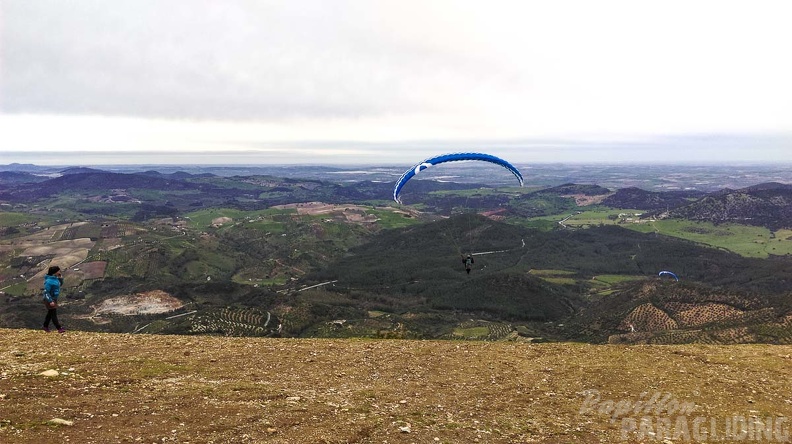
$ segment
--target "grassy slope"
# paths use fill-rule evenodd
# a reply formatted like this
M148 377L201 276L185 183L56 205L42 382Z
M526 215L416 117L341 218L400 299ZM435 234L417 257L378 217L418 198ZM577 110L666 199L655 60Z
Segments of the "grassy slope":
M27 214L16 212L4 212L0 211L0 226L5 227L15 226L24 223L33 221L35 218Z
M645 232L654 231L658 233L689 240L699 243L735 252L743 256L765 258L771 255L781 255L792 254L792 239L790 239L791 230L779 230L774 232L766 228L728 223L719 225L699 221L675 220L661 220L646 224L635 224L625 225L625 227Z
M772 231L767 228L730 223L717 225L712 223L675 219L668 219L653 221L643 221L639 223L625 222L624 218L611 219L607 217L624 214L637 220L633 215L642 213L642 210L620 210L603 207L585 210L578 214L573 214L563 223L571 227L587 227L601 225L618 225L637 231L647 233L655 232L661 234L688 240L713 247L728 250L746 257L766 258L770 255L783 255L792 254L792 230L785 229ZM532 220L558 222L571 214L563 213L558 215L533 218Z
M681 417L691 426L695 417L713 418L722 434L726 419L734 416L789 417L792 413L788 395L792 389L791 346L742 345L738 346L600 346L568 343L542 344L443 341L270 339L107 334L70 332L60 337L35 330L0 330L0 442L17 443L70 442L90 443L129 442L254 443L383 442L502 443L525 442L565 443L578 442L664 442L653 437L629 434L622 440L620 419L612 423L607 413L583 408L588 391L598 391L601 400L636 402L656 393L678 401L695 403L692 412ZM74 422L69 426L47 424L55 417ZM51 368L61 375L49 379L38 374ZM670 415L646 415L654 422ZM624 416L638 420L641 416L631 413ZM680 415L673 414L671 424L676 424Z

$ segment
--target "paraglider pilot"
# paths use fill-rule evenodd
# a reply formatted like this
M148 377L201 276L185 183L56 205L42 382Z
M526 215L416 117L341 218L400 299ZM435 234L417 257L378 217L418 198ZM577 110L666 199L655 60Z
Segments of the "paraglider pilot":
M470 274L474 260L471 254L468 254L465 258L464 255L462 260L466 270L467 274Z

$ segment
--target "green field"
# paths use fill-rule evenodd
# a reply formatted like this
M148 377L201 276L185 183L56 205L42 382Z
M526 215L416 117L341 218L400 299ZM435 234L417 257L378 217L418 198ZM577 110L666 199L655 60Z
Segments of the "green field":
M597 275L592 278L593 281L600 282L609 285L615 284L628 281L645 279L645 276L625 275Z
M631 219L637 220L636 216L645 212L642 210L628 209L615 209L604 207L592 207L585 211L577 212L563 223L568 226L581 227L596 225L628 224L633 223ZM566 214L559 218L559 216L554 216L554 220L560 221L570 214Z
M21 281L23 282L17 282L2 288L5 293L12 296L24 296L27 288L27 282Z
M576 272L567 270L547 269L533 269L529 271L530 274L535 275L542 277L551 276L567 276L576 274Z
M554 284L563 285L573 285L577 283L577 280L572 276L576 274L574 271L549 269L532 269L528 273L537 276L546 281Z
M266 232L278 234L283 234L286 230L286 226L284 223L265 219L254 222L245 224L246 227Z
M264 224L266 229L268 227L275 229L276 222L272 223L272 216L281 215L294 214L298 213L293 209L270 209L255 211L246 211L228 208L217 208L213 209L205 209L185 214L185 218L189 220L190 227L201 230L212 225L212 221L217 218L226 217L233 219L232 223L241 222L254 221L248 223L257 224Z
M577 272L566 270L539 270L535 269L528 272L528 273L541 278L548 282L558 284L575 285L578 281L574 276ZM640 276L620 274L601 274L591 278L591 283L599 287L606 287L623 282L632 281L640 279L644 279L644 276Z
M770 255L785 255L792 254L792 230L787 229L774 232L766 228L731 223L716 225L712 223L673 219L650 221L641 221L634 215L643 213L643 210L619 210L602 207L577 213L538 217L529 220L535 223L551 221L557 223L569 216L564 222L565 226L582 228L601 225L619 225L626 228L645 233L655 233L688 240L713 247L731 251L746 257L766 258Z
M26 214L22 213L10 212L0 212L0 226L9 227L18 225L24 223L31 222L37 220L33 216Z
M792 254L792 230L781 230L773 232L766 228L734 224L725 224L717 225L707 222L699 222L669 219L640 224L627 224L623 226L637 231L660 234L684 239L731 251L746 257L766 258L770 255L783 255Z
M378 219L377 224L382 228L388 229L393 228L399 228L416 224L421 222L415 218L407 217L401 213L395 212L389 209L385 210L376 209L372 210L368 210L367 213L376 215Z

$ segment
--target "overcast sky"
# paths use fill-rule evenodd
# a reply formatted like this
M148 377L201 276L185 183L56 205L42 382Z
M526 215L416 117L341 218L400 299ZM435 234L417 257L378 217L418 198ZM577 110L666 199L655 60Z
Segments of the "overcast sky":
M21 161L40 164L173 163L409 163L448 151L486 151L516 162L792 162L792 1L637 1L291 0L275 1L253 0L0 0L0 164Z

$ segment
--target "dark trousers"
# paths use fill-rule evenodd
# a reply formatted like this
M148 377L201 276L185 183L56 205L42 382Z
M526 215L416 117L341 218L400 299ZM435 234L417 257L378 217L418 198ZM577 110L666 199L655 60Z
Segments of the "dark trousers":
M56 328L60 329L61 325L58 320L57 315L57 308L48 308L44 323L44 328L48 328L51 321L55 326Z

